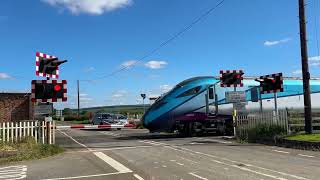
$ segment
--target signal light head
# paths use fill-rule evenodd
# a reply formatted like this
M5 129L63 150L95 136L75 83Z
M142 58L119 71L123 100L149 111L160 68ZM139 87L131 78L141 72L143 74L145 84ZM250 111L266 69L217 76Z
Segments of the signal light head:
M55 85L54 88L55 91L60 91L62 89L60 85Z

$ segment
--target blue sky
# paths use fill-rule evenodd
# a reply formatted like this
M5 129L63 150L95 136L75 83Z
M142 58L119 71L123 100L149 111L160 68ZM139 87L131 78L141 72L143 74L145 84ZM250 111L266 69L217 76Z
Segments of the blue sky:
M35 52L40 51L69 61L61 67L60 79L68 80L69 99L67 103L57 105L57 107L75 107L76 79L91 81L81 81L81 93L82 107L118 104L133 104L140 103L140 93L144 92L150 95L159 95L181 81L191 77L205 75L218 75L219 69L243 69L248 76L255 76L279 72L283 72L285 76L301 76L299 69L301 70L298 17L298 2L293 0L275 0L261 1L249 0L243 1L227 0L215 11L166 46L134 66L111 77L100 78L136 61L163 42L188 25L207 10L216 5L220 1L208 0L151 0L32 0L28 1L10 0L2 0L0 9L0 91L13 92L13 91L26 92L30 91L30 84L32 79L43 79L35 76ZM307 7L308 31L308 40L311 76L320 76L320 59L317 48L316 27L319 41L320 27L320 2L316 0L310 0Z

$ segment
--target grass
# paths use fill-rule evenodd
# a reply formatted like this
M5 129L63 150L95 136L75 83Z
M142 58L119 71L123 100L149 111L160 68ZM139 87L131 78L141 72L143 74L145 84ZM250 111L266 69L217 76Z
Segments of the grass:
M64 151L62 148L57 145L40 144L36 143L34 139L30 137L28 137L18 142L12 143L0 143L0 164L1 164L18 161L29 160L38 159L50 156L61 153Z
M320 134L297 134L299 135L295 135L288 137L286 137L286 139L291 140L303 141L312 142L320 142Z

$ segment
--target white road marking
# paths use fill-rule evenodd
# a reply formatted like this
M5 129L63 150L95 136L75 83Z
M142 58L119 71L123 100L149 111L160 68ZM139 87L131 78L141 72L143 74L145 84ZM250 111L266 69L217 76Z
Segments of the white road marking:
M132 149L141 148L148 148L153 147L149 145L147 146L130 146L124 147L108 148L94 148L89 151L89 150L74 151L70 152L64 152L67 153L81 153L92 152L105 151L120 150Z
M220 140L214 139L198 138L196 139L199 139L207 141L215 142L225 144L231 144L232 142Z
M302 177L286 173L262 167L244 163L232 160L225 158L223 158L216 156L200 152L194 151L190 149L184 148L183 147L171 146L168 144L167 143L164 147L178 151L183 152L183 150L186 151L201 155L206 156L213 158L219 159L230 162L240 164L242 164L248 167L250 167L260 169L271 172L280 174L286 176L301 180L309 180L309 179ZM255 171L251 169L225 163L227 165L236 168L246 171L262 175L273 178L274 179L282 180L286 180L287 179L268 174L262 173L258 171ZM223 162L215 160L218 163L223 163ZM149 143L147 142L146 142L144 143Z
M176 156L184 160L189 161L189 162L198 164L199 162L194 161L180 156Z
M3 179L23 179L27 177L27 166L23 165L18 165L20 166L13 166L1 167L0 170L0 180Z
M81 146L85 148L89 151L90 151L92 150L85 145L81 143L76 140L71 136L64 132L58 129L59 133L60 132L71 139L72 140Z
M184 166L184 164L178 162L174 162L177 164L181 166Z
M135 175L133 176L139 180L144 180L142 177L137 174L133 174Z
M194 173L189 173L189 174L202 180L208 180L208 179L200 176Z
M298 154L299 156L312 158L316 156L302 154Z
M163 169L164 168L168 167L166 165L162 165Z
M87 178L96 177L108 176L112 175L125 174L121 172L116 172L114 173L99 174L89 175L80 176L66 177L59 178L45 179L41 179L44 180L60 180L75 179Z
M289 154L291 152L277 150L272 150L272 151L280 153Z
M128 173L133 171L131 170L115 160L101 152L94 152L93 154L100 158L101 159L115 169L119 172L122 173Z

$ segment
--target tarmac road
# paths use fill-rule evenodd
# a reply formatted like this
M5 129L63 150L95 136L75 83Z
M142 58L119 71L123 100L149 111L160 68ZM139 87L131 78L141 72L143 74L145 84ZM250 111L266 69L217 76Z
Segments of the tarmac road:
M283 180L290 179L297 180L320 179L320 152L305 151L253 144L239 144L233 141L225 140L221 137L201 137L179 138L173 135L159 134L150 134L147 130L131 129L118 131L94 130L65 129L57 131L57 136L56 143L61 145L66 148L66 152L56 156L39 160L23 162L5 167L0 167L0 179L20 178L29 179L89 179L132 180L154 180L158 179L169 180L193 180L220 179L224 180L228 179L253 180Z

